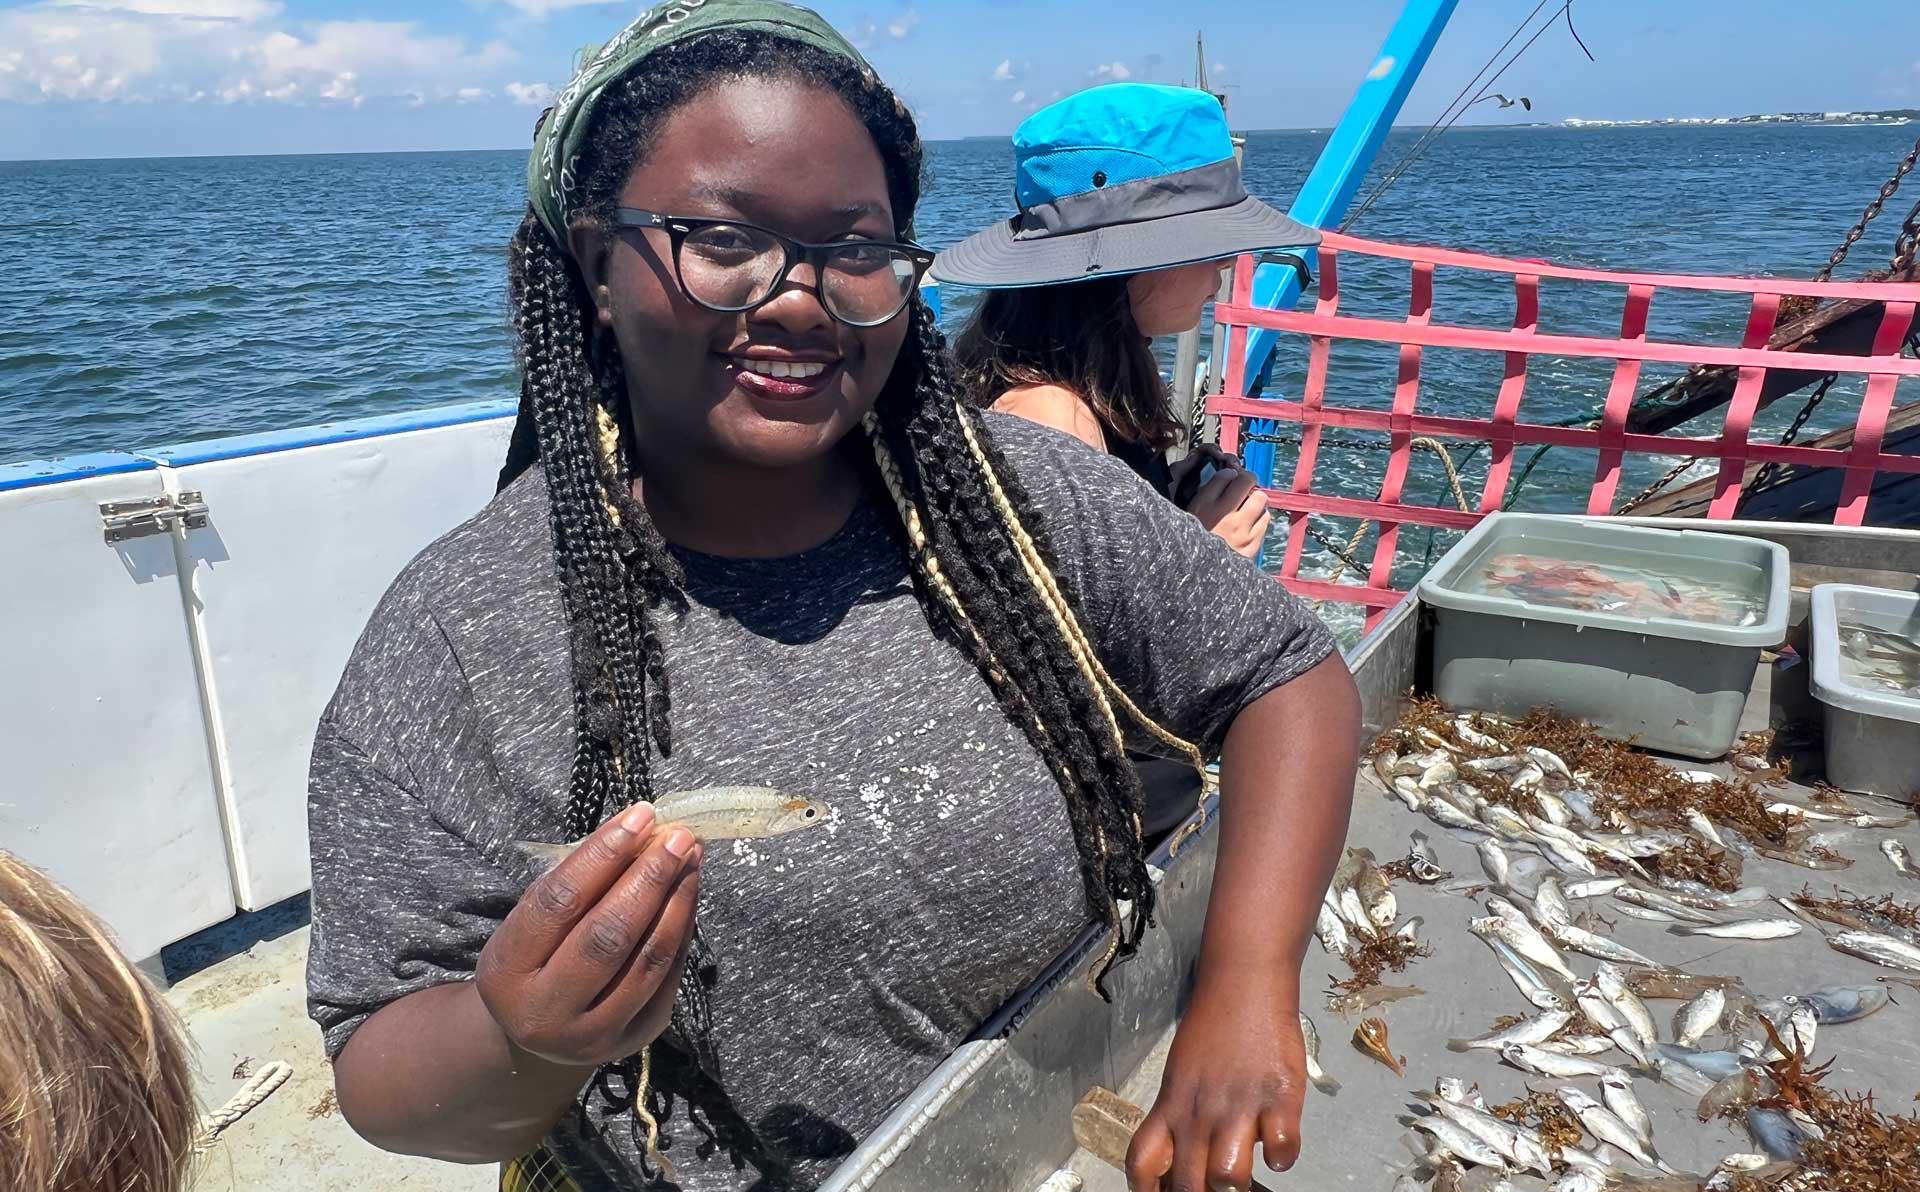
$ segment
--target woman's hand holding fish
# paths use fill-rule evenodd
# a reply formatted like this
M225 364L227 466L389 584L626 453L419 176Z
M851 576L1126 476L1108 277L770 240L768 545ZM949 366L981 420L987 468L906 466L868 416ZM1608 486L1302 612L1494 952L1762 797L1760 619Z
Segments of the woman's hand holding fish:
M1266 1163L1278 1171L1289 1167L1298 1159L1305 1079L1305 1046L1299 1023L1297 988L1282 988L1273 983L1251 981L1229 988L1199 989L1171 1045L1159 1097L1134 1137L1126 1165L1130 1192L1194 1192L1251 1186L1255 1142L1263 1145Z
M531 886L480 954L474 980L481 999L512 1045L534 1057L566 1067L589 1067L634 1055L666 1029L693 930L699 883L700 845L686 829L670 826L656 833L653 809L643 803L609 820L560 864Z

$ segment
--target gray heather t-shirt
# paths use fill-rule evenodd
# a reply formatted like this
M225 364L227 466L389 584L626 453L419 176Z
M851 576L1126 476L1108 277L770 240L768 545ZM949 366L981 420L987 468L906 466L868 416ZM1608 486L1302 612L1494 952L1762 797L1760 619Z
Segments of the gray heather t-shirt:
M672 688L673 756L653 762L656 791L735 783L772 785L825 800L834 810L825 828L708 850L698 920L718 969L707 1007L720 1084L761 1145L792 1163L794 1187L811 1187L957 1044L1066 945L1087 920L1071 829L1051 775L964 656L929 631L884 501L867 500L829 542L791 558L739 561L685 552L688 608L661 614ZM319 727L310 774L314 905L308 1000L333 1055L374 1010L413 991L471 977L479 951L534 875L508 842L562 839L573 722L568 638L552 561L544 482L533 472L415 559L377 607ZM1117 683L1163 725L1215 751L1238 710L1329 656L1332 639L1304 606L1118 463L1069 437L1004 415L987 422L1042 516L1082 624ZM610 1120L595 1095L586 1115L566 1114L548 1144L587 1192L640 1184L628 1119ZM676 1111L670 1156L689 1191L770 1187L751 1166L737 1172L724 1153L695 1158L696 1136Z

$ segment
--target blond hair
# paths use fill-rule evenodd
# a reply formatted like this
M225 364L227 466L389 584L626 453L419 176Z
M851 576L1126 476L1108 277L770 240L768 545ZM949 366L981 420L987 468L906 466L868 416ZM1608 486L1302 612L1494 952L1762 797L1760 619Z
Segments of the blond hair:
M177 1192L186 1186L198 1119L185 1036L170 1009L113 943L98 920L55 881L4 851L0 851L0 1192Z

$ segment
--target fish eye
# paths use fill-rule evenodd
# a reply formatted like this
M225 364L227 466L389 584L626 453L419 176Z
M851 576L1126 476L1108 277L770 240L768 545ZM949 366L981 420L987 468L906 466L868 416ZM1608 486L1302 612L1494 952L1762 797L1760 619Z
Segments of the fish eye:
M808 806L804 813L804 817L810 819L817 816L817 809Z

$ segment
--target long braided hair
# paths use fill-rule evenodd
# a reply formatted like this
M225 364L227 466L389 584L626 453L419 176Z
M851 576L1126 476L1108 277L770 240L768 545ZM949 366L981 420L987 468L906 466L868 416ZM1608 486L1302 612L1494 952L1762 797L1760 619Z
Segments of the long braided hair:
M1152 723L1113 685L1075 621L1070 602L1051 572L1044 526L976 413L964 405L930 309L915 299L906 344L863 427L877 475L897 507L917 595L934 632L966 653L986 677L1004 712L1025 734L1065 795L1088 908L1113 931L1094 983L1103 996L1106 970L1135 951L1155 904L1140 832L1141 788L1125 754L1117 709L1200 764L1199 752ZM635 461L626 376L611 336L597 331L595 308L576 265L530 209L512 241L509 286L522 378L520 411L500 486L539 463L549 493L555 562L571 633L576 723L566 827L574 839L588 834L614 809L654 798L650 760L672 751L669 668L655 620L682 598L680 569L633 492ZM745 77L790 78L823 88L842 99L869 130L881 155L899 233L906 236L919 195L923 150L912 117L894 95L856 63L765 33L729 29L663 47L601 100L577 171L585 219L604 218L666 115L720 80ZM594 1087L616 1109L631 1107L651 1160L677 1095L702 1136L701 1154L723 1146L736 1166L751 1161L770 1187L786 1182L787 1165L730 1105L707 1060L699 1018L710 970L696 944L668 1034L638 1058L603 1070Z

